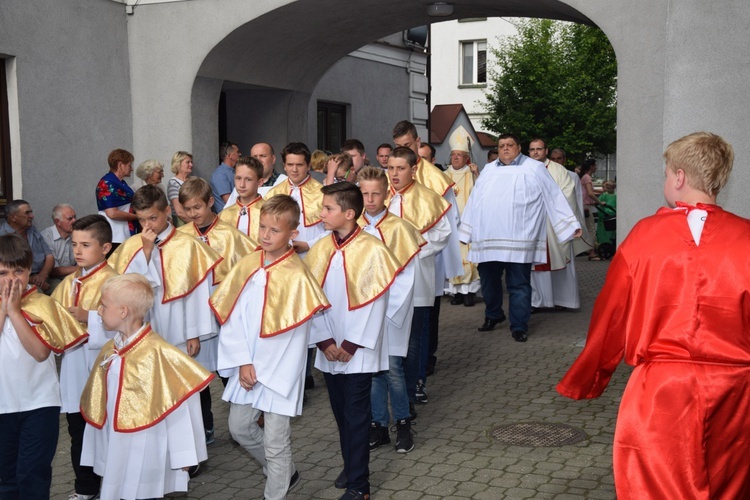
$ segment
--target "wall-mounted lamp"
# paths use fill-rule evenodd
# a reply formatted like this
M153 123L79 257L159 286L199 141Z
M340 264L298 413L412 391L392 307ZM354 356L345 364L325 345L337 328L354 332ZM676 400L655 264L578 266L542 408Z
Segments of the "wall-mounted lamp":
M453 5L449 3L445 2L434 2L428 6L427 11L428 15L434 17L444 17L449 16L453 14Z

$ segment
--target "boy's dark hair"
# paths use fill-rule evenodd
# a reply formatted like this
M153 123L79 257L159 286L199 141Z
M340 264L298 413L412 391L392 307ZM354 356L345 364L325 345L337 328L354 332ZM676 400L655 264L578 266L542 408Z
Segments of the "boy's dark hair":
M520 146L521 144L520 138L515 134L511 133L503 133L505 134L501 134L498 138L498 142L503 139L513 139L516 144L516 145Z
M180 204L185 205L190 199L197 198L207 204L212 196L212 191L208 182L200 177L191 177L183 183L178 192L178 200Z
M299 224L300 212L299 205L291 196L280 194L272 197L263 204L260 211L260 216L268 215L276 219L280 219L285 218L291 230L296 230Z
M393 150L391 154L391 158L400 158L406 160L410 167L417 165L418 161L417 155L409 148L405 147L398 147Z
M492 154L496 155L498 154L498 148L496 147L491 149L490 149L487 154L488 161L490 157Z
M114 149L108 156L108 164L111 171L115 171L119 162L126 163L130 163L134 161L134 157L129 151L122 149Z
M355 184L345 181L335 183L322 187L321 192L325 195L332 196L337 204L345 211L352 209L355 213L355 220L360 217L364 208L364 200L360 189Z
M285 162L287 154L302 155L305 157L305 161L309 166L311 159L311 153L308 147L304 143L298 142L293 142L286 145L282 151L282 161Z
M428 147L430 150L431 158L433 158L434 159L436 155L436 150L434 146L429 143L423 142L420 145L420 147Z
M33 252L27 240L16 233L12 233L0 236L0 264L10 268L22 267L30 270L33 263Z
M383 143L379 145L376 150L377 151L383 148L387 148L392 151L393 147L391 144L387 143Z
M349 139L344 142L340 148L341 152L346 152L352 150L357 150L362 156L365 152L364 144L360 140L356 139Z
M533 142L542 142L545 148L547 148L547 142L542 137L536 136L529 141L529 145Z
M238 166L243 165L248 167L251 171L255 172L259 179L263 178L264 171L263 166L258 159L251 156L241 156L238 161L235 167L235 171Z
M89 231L92 237L101 244L112 243L112 230L110 225L104 216L97 214L91 214L76 220L72 226L73 231Z
M131 204L134 211L141 210L147 210L153 207L160 211L164 211L168 206L168 201L164 192L159 188L153 185L144 185L135 192Z
M392 138L395 139L403 136L409 133L415 140L418 136L417 130L414 124L406 120L404 120L397 123L394 127L392 133Z

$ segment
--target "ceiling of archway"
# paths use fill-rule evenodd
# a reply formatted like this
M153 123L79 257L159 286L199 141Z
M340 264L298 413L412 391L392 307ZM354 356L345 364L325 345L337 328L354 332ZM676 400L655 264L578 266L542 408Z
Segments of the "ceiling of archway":
M557 0L454 0L454 15L443 18L428 17L427 10L428 1L398 0L299 0L254 19L236 29L213 48L201 65L198 75L213 78L266 87L311 92L322 75L336 62L351 52L373 41L403 30L435 22L454 19L484 17L539 17L587 23L592 22L578 11Z

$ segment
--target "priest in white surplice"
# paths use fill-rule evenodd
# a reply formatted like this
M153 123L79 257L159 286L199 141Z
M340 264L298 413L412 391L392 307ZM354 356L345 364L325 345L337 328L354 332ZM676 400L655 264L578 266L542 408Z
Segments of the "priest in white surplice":
M533 266L531 275L532 295L532 308L566 308L577 309L580 305L578 285L575 270L575 254L588 250L587 245L580 239L559 243L556 238L549 218L546 225L548 253L547 262ZM583 214L576 197L575 182L569 171L562 165L549 159L547 146L544 140L540 138L534 138L529 145L529 156L533 159L543 163L555 182L561 189L565 198L580 224L584 225Z
M502 134L499 139L498 147L499 157L497 161L486 165L478 179L464 210L460 231L461 242L470 243L469 260L478 264L483 296L485 300L485 322L478 330L489 331L506 319L502 307L502 273L506 271L506 283L509 294L510 328L515 341L526 342L531 306L531 289L530 280L531 264L546 262L547 256L545 221L549 219L559 242L564 242L581 235L580 226L560 189L549 174L543 164L521 154L520 140L514 134Z

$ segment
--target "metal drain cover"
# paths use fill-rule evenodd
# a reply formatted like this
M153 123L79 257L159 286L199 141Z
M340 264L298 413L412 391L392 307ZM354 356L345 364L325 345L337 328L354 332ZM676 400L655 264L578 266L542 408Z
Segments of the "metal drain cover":
M514 424L500 426L492 429L490 435L496 441L502 444L533 447L556 447L570 445L587 439L587 434L580 429L565 424L533 422Z

